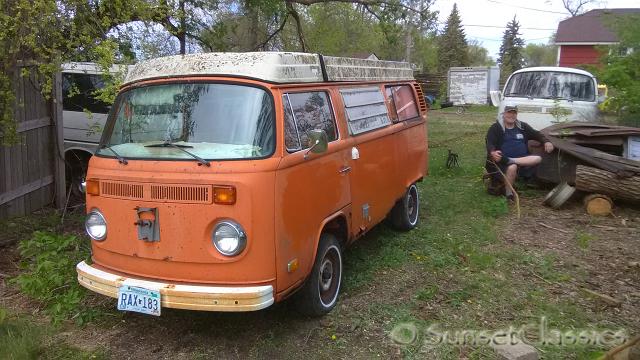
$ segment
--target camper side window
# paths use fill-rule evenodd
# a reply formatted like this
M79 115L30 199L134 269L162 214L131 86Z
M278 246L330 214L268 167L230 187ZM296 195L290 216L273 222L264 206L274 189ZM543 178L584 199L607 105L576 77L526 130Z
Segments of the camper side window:
M403 85L399 86L391 86L386 88L386 95L390 100L391 108L391 112L394 117L394 121L403 121L415 118L419 116L418 108L414 97L413 90L409 85Z
M308 148L309 144L308 132L315 129L320 129L326 132L329 141L337 140L337 134L335 120L330 106L328 94L325 92L306 92L304 93L292 93L283 95L284 111L285 144L288 152L293 152Z

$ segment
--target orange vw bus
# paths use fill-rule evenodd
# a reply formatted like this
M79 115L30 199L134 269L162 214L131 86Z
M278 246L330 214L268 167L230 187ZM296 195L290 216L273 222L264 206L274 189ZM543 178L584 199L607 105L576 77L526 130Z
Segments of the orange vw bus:
M426 102L408 63L354 59L288 52L263 52L255 53L209 53L161 58L142 62L130 70L108 118L97 152L90 160L86 188L86 231L92 239L92 261L77 264L79 284L93 291L115 298L118 309L160 315L162 307L214 311L249 311L263 309L294 294L303 313L322 316L335 306L341 284L344 248L386 218L402 231L412 229L418 222L419 194L415 184L427 174Z

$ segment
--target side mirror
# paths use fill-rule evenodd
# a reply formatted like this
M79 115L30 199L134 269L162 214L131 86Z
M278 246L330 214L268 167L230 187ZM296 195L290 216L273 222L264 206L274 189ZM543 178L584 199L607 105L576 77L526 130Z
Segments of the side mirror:
M310 147L308 149L305 153L304 158L307 159L310 152L317 153L322 153L327 151L328 145L328 137L325 131L320 129L314 129L307 133L309 140Z
M501 91L492 90L494 91L490 91L490 99L493 106L498 107L503 99L503 97Z

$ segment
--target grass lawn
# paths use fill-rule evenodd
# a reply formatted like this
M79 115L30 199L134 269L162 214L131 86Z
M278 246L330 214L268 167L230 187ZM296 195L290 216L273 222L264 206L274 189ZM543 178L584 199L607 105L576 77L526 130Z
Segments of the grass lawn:
M504 199L487 195L481 182L484 160L484 134L495 117L495 112L472 108L461 116L449 111L433 111L429 113L430 174L419 186L421 201L421 223L417 229L404 233L395 232L385 225L378 226L346 252L342 296L334 311L322 319L300 318L286 302L256 313L236 314L200 313L167 309L161 318L119 313L101 308L109 316L100 317L85 329L68 323L63 326L73 334L52 350L71 357L209 358L213 356L228 358L297 358L301 357L322 358L395 358L483 359L496 357L488 346L448 343L429 346L435 331L478 330L494 331L533 324L526 333L529 339L536 336L534 329L544 317L548 327L565 331L587 329L618 329L626 325L600 312L585 308L583 303L554 290L580 276L579 270L570 270L560 265L565 259L554 253L507 243L501 237L502 230L514 219L514 212ZM61 330L37 331L35 324L43 316L19 315L14 314L0 326L0 350L4 344L1 337L14 327L11 353L17 358L30 358L48 348ZM589 359L601 355L605 349L597 347L548 345L537 347L545 359ZM448 149L458 154L460 166L452 169L445 167ZM576 238L577 246L586 249L595 239L586 232ZM90 334L97 334L111 341L95 341L94 347L85 339ZM545 192L527 191L522 197L537 201Z

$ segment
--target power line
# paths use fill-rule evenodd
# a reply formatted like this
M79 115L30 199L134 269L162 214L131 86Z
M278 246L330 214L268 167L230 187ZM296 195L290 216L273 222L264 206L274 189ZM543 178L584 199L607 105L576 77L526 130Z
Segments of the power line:
M507 27L505 26L486 25L476 24L462 24L462 26L471 27L478 27L495 28L499 28L504 29ZM518 29L525 30L531 30L550 31L557 30L557 28L533 28L521 27Z
M518 6L502 2L495 0L486 0L489 2L495 3L512 7L535 11L547 13L551 13L565 15L569 15L565 12L562 12L547 10L533 8Z
M467 35L467 37L477 40L491 41L496 42L500 42L504 39L500 38L500 39L487 38L479 37ZM549 39L549 37L544 37L542 38L535 38L523 39L523 41L527 42L536 40L540 40Z

